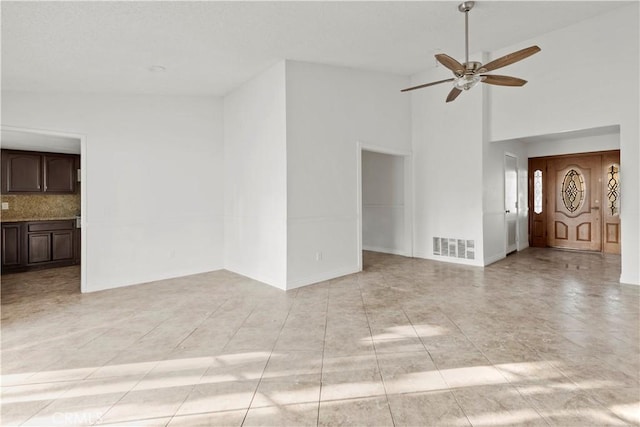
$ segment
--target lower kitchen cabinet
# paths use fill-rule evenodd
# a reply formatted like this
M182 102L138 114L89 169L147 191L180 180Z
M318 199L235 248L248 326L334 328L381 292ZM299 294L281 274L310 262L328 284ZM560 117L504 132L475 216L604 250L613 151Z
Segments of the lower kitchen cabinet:
M51 258L52 261L74 260L74 230L70 231L60 231L52 232L51 239L51 245L52 249Z
M27 245L28 265L51 261L51 233L29 233L27 239Z
M2 237L1 235L2 242L1 246L2 250L2 258L1 256L3 272L5 268L15 268L22 265L22 244L23 238L22 227L23 227L21 223L10 223L6 224L2 224Z
M2 224L2 273L66 266L79 263L79 256L80 250L78 237L80 230L75 228L75 220L59 220L55 221L42 221Z

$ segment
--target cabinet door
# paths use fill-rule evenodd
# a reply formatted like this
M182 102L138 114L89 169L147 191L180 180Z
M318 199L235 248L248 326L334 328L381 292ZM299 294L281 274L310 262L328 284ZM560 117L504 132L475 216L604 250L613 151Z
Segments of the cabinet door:
M21 264L21 225L17 224L4 224L2 227L2 266L17 266Z
M42 156L38 154L10 152L2 151L2 193L9 193L40 192L43 180L41 170L41 162Z
M52 261L70 260L74 258L74 234L72 230L68 231L58 231L52 232Z
M75 193L76 174L76 167L75 156L63 155L44 155L44 191L54 193Z
M51 261L51 235L50 231L45 233L30 233L27 239L28 251L27 249L28 257L28 264L47 262Z

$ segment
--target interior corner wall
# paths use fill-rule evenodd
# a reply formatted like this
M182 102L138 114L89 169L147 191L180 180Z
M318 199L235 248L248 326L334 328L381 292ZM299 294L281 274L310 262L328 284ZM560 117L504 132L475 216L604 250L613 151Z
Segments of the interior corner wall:
M225 243L224 262L226 269L286 290L287 232L286 216L287 212L287 184L285 62L281 61L224 97L224 239Z
M493 141L516 139L599 127L620 126L621 175L622 272L620 282L640 285L640 187L640 151L638 142L640 138L640 82L637 77L640 72L639 3L631 1L629 5L510 47L494 52L494 57L534 44L541 46L541 52L519 63L509 66L509 74L527 79L529 83L516 91L508 88L492 88L491 119L491 137ZM567 72L567 68L557 64L570 64L570 68L580 72ZM617 70L625 70L624 74L630 78L619 78Z
M2 125L24 128L83 134L86 138L86 201L87 211L82 212L87 244L86 261L86 292L94 291L215 270L223 267L223 188L222 184L223 142L222 98L208 97L78 94L51 94L2 91Z
M405 240L405 180L404 166L405 160L403 156L399 156L368 151L362 151L362 246L364 250L403 255L407 255Z
M415 190L414 211L414 256L442 261L482 266L484 262L483 245L483 174L482 170L483 154L483 99L481 90L464 91L454 102L446 103L445 99L452 86L444 84L416 91L411 94L412 116L412 132L414 163L414 186ZM474 259L434 255L433 238L473 240L475 244ZM411 85L442 79L449 72L441 66L412 77Z
M356 167L359 154L358 141L373 146L408 152L411 148L409 96L399 91L410 83L406 77L388 74L293 61L287 61L287 207L288 213L287 258L288 288L293 288L359 271L357 182Z

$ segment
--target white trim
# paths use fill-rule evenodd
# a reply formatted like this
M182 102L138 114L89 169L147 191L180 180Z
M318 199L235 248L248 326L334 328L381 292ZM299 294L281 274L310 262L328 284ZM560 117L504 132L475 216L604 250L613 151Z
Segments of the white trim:
M301 287L333 279L362 271L362 267L354 266L352 267L348 267L342 268L327 272L323 272L318 274L309 276L291 281L287 283L286 290L290 290Z
M468 259L435 255L430 255L423 252L414 253L415 258L423 259L438 262L443 262L447 263L471 266L475 267L484 268L483 260L475 259Z
M295 217L291 217L287 219L288 223L305 223L328 222L340 222L353 221L357 220L357 216L351 215L337 215L335 216L317 216Z
M412 156L413 152L406 150L401 150L390 148L378 146L362 142L363 141L357 141L357 144L360 149L359 151L369 151L378 153L382 154L386 154L398 156Z
M276 283L277 281L264 277L259 277L252 274L242 273L239 272L232 267L227 265L222 268L220 268L228 271L233 273L247 278L273 287L285 291L287 288L285 283L281 285ZM216 270L210 270L213 271L218 271Z
M504 225L503 232L505 245L504 248L504 255L510 253L508 245L508 228L506 218L506 170L507 166L506 157L512 157L515 161L515 167L516 177L515 181L516 189L516 201L515 224L515 251L519 251L520 234L519 230L520 226L520 221L519 217L521 208L518 204L519 196L519 190L520 190L518 182L519 181L518 156L510 152L505 151L503 155L503 197ZM489 257L489 263L495 262L490 260L495 257Z
M357 255L356 253L357 265L357 270L358 272L363 270L363 261L362 252L363 248L362 227L362 148L363 144L358 140L356 143L356 238L357 240L356 245Z
M386 248L364 245L362 250L380 253L392 254L397 255L408 257L410 257L409 256L406 251L401 250L392 248Z
M621 284L624 284L634 286L640 286L640 282L637 277L634 278L630 276L632 275L627 276L621 275L619 280Z
M409 257L413 257L414 247L413 235L414 223L413 207L414 189L413 181L414 177L413 170L414 160L412 151L406 150L401 150L373 145L362 141L356 141L356 205L357 218L356 223L357 249L358 271L362 271L363 266L362 255L363 248L362 237L362 152L367 151L403 157L404 179L404 220L405 248L397 254Z
M4 130L24 132L44 135L64 137L76 139L80 140L81 184L81 214L82 220L81 227L81 275L80 292L84 293L88 292L87 249L88 241L87 236L89 227L87 203L87 191L88 185L86 164L87 148L87 137L83 134L42 129L26 128L17 126L3 125L0 128Z
M504 254L497 254L495 255L485 259L484 262L484 266L487 266L501 260L506 258L506 255Z

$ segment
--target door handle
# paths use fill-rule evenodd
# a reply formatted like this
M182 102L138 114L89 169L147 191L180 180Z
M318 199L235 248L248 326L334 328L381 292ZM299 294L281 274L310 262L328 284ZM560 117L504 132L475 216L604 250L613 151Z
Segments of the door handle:
M505 213L510 213L510 210L506 210Z
M592 207L589 209L594 210L599 210L599 207Z

